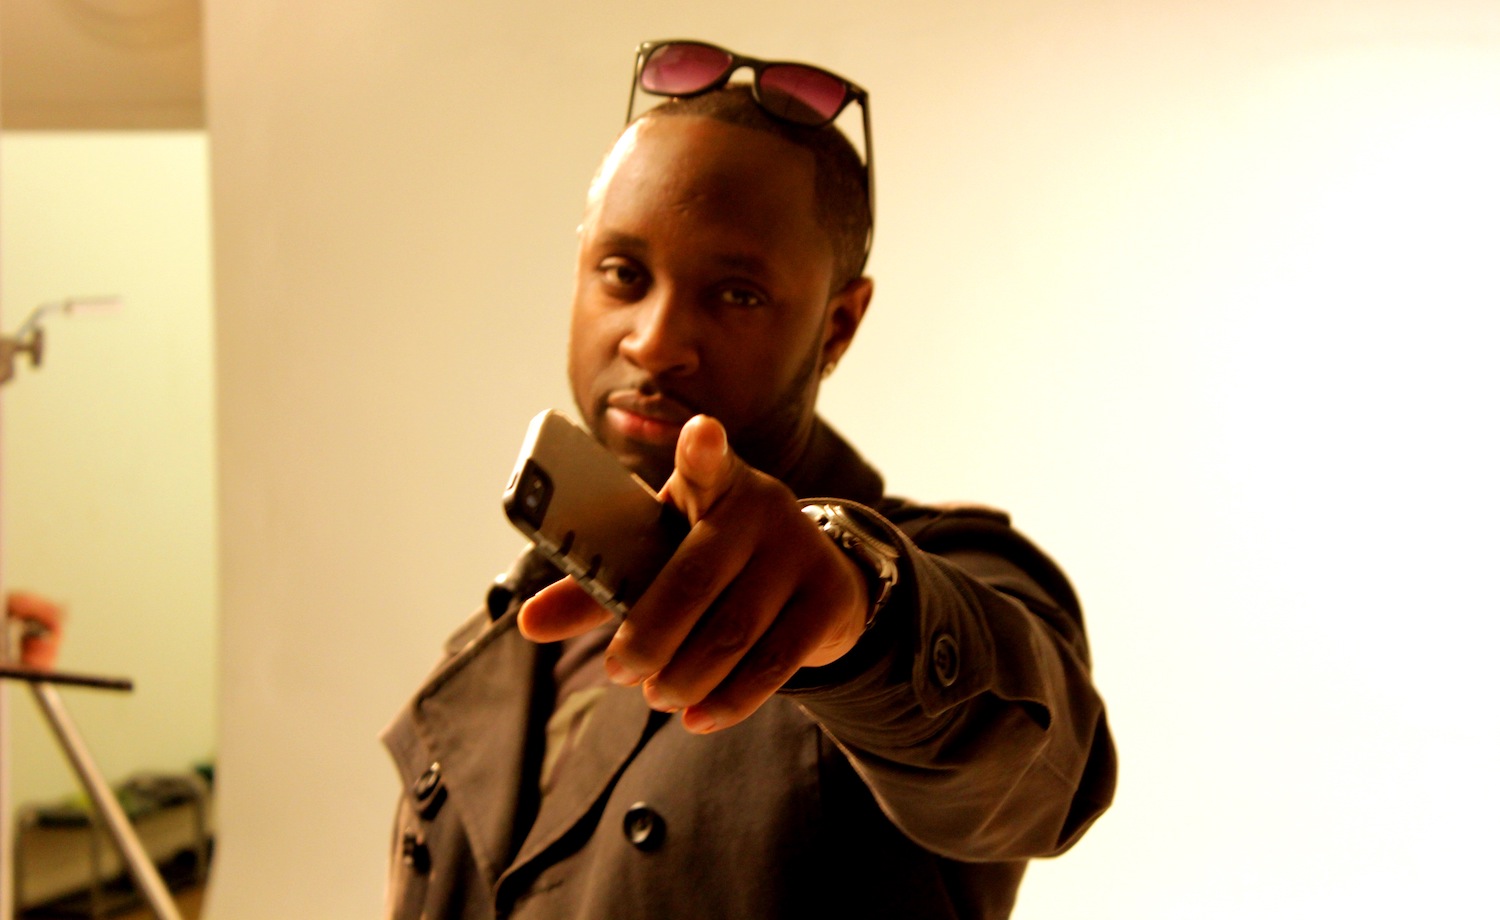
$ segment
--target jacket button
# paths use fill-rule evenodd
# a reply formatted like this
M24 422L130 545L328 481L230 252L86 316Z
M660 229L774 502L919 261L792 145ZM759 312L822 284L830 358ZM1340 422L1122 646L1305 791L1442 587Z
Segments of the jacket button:
M402 860L415 874L425 876L431 870L431 858L429 848L412 833L406 833L402 839Z
M631 844L642 851L652 851L659 847L666 833L666 822L661 816L643 802L630 806L625 815L623 825L624 834Z
M957 680L960 668L958 644L949 633L940 633L933 641L931 648L931 668L933 676L942 687L951 687Z
M503 583L503 574L488 590L486 596L486 605L491 621L497 620L507 611L515 593Z
M431 820L439 812L447 797L446 790L441 781L440 765L434 762L413 784L411 792L417 804L418 813L425 820Z

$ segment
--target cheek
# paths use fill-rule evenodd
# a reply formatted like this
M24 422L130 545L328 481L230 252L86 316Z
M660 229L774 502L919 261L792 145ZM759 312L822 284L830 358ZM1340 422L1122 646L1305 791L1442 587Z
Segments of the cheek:
M602 364L602 358L608 351L601 324L591 319L585 310L575 307L570 320L568 347L568 375L575 389L579 389L597 374Z
M570 321L567 358L569 379L577 399L596 395L599 380L617 360L619 343L628 332L625 313L615 310L591 310L584 304L574 306Z
M740 415L755 416L772 405L782 403L795 395L791 391L801 383L810 350L816 348L819 341L814 333L799 331L795 338L779 328L724 336L715 343L712 353L704 355L702 374L711 379L726 407L734 407Z

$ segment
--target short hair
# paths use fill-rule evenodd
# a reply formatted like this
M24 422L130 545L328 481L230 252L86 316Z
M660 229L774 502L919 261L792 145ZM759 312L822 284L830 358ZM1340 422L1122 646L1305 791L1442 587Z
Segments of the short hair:
M834 126L813 127L787 122L769 115L755 100L748 84L731 84L716 90L685 98L674 98L641 114L636 120L675 116L701 116L777 136L810 152L814 156L815 217L829 237L833 247L835 291L861 276L865 267L872 222L867 170L850 141Z

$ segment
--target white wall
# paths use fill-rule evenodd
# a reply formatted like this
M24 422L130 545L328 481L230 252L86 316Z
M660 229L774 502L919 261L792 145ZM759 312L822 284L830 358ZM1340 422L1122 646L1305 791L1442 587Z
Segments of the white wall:
M907 494L1003 505L1070 569L1084 598L1124 766L1118 804L1070 855L1032 869L1017 917L1439 916L1484 897L1481 830L1494 825L1497 743L1483 671L1497 611L1484 577L1495 556L1490 321L1500 297L1494 259L1500 239L1500 10L1488 0L911 2L768 2L720 10L684 2L469 5L232 3L206 5L217 241L224 553L222 848L209 910L215 918L369 916L378 910L395 781L374 736L436 657L439 643L521 544L501 523L499 493L527 418L540 407L568 404L561 358L575 224L587 178L622 117L635 41L698 35L756 54L812 60L853 76L873 92L880 206L874 312L825 394L825 410Z
M44 364L35 370L24 357L3 392L3 566L7 588L36 590L64 602L68 611L59 668L134 679L132 694L63 689L64 701L102 772L112 783L144 770L187 771L215 756L217 571L207 139L203 132L67 133L6 132L0 142L0 232L5 332L14 332L36 305L73 296L119 294L125 306L112 315L54 315L45 321ZM11 694L13 805L79 794L79 783L27 693L14 686Z

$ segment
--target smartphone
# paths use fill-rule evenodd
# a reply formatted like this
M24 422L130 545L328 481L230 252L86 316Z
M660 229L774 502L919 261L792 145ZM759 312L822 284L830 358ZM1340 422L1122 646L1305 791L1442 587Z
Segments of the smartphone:
M504 496L503 506L510 521L556 566L577 580L598 602L622 618L671 557L689 528L685 517L624 466L589 433L558 412L547 409L532 420Z

